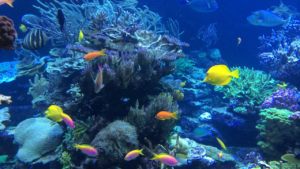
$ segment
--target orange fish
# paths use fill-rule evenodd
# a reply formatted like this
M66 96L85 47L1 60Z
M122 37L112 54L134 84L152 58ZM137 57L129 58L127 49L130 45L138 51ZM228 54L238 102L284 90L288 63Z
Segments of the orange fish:
M242 39L239 37L238 38L238 42L237 46L240 44Z
M99 93L101 89L105 86L103 83L103 71L102 66L98 64L98 68L99 70L95 80L94 81L95 84L94 89L95 93Z
M157 118L159 120L164 120L174 118L176 120L178 120L178 114L177 116L178 112L179 111L177 111L173 113L165 111L162 111L158 113L155 118Z
M13 7L12 2L13 4L14 0L0 0L0 5L5 4L5 3L12 7Z
M107 55L103 52L105 52L105 49L102 50L97 52L93 52L89 53L86 55L85 56L83 59L85 61L89 61L94 59L98 57L99 56L103 56Z

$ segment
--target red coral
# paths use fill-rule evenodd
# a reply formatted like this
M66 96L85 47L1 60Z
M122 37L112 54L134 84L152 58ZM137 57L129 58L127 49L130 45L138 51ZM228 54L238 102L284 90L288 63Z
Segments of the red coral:
M14 42L17 37L17 33L15 29L14 30L14 25L13 21L5 16L0 16L0 48L4 49L5 50L13 50L15 49Z

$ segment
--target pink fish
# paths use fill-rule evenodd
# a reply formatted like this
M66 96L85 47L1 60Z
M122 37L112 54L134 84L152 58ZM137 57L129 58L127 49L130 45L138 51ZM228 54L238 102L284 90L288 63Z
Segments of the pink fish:
M84 145L86 144L81 145L75 144L74 147L81 150L82 152L90 156L94 156L98 155L98 154L97 150L89 145Z
M95 80L94 81L95 84L94 89L95 93L99 93L102 88L104 87L103 80L103 71L102 66L98 64L98 68L99 70Z
M14 0L0 0L0 5L5 4L5 3L12 7L13 7L12 2L13 4Z
M66 115L68 114L60 113L61 117L64 121L66 124L67 125L72 128L76 128L75 127L73 120L69 117L71 116Z
M154 153L153 152L154 157L150 160L158 160L167 165L172 166L177 166L178 164L178 162L176 158L168 154L162 153L158 155Z
M142 155L144 155L142 152L143 149L139 150L135 150L131 151L125 156L124 160L129 161L136 158L137 157L141 154Z

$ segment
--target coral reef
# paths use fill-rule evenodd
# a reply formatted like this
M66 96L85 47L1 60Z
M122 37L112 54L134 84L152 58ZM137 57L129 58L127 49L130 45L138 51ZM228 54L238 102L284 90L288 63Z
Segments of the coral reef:
M148 106L144 106L144 105L140 108L139 102L137 99L135 107L131 107L127 118L128 122L136 127L137 127L137 131L139 135L144 137L151 138L155 135L156 140L166 140L169 135L174 127L175 127L175 120L171 119L167 121L162 121L155 119L155 116L158 112L163 111L173 112L178 111L178 115L180 115L180 110L178 110L178 107L177 102L173 102L173 97L168 93L160 93L159 95L152 100Z
M110 124L99 132L91 143L91 147L92 146L98 150L98 152L103 152L98 155L98 160L99 158L98 164L102 166L102 167L109 164L109 163L124 162L123 158L128 152L137 148L138 144L136 128L128 123L123 121L117 120Z
M33 97L32 104L35 105L36 105L36 102L38 102L42 99L43 100L46 93L49 87L49 82L42 76L44 75L35 75L34 80L34 82L31 81L31 79L29 79L29 82L31 86L29 89L27 94L33 95L31 96Z
M27 119L19 124L16 128L14 137L17 144L19 144L19 148L18 152L16 156L20 161L27 163L42 157L42 155L50 151L55 150L58 145L60 144L61 140L61 136L63 132L61 128L57 123L51 125L52 121L46 118L30 118L32 119Z
M234 115L234 114L227 111L227 107L223 107L221 108L213 108L211 113L212 117L212 120L219 123L226 124L228 126L236 126L234 127L240 126L244 126L244 124L246 120L240 117Z
M300 111L300 92L294 89L281 89L280 87L280 89L273 93L270 97L266 98L260 108L263 109L270 108L285 109L293 112L298 111Z
M0 131L5 129L6 125L5 127L2 123L4 121L9 121L10 119L10 114L8 113L9 109L7 106L6 108L4 108L0 109Z
M18 74L16 65L20 62L18 61L14 61L10 62L1 62L0 65L0 84L4 82L10 82L14 80L16 79L14 78L16 78Z
M263 139L256 144L266 153L273 156L278 156L283 153L284 148L281 146L293 146L298 139L299 141L300 127L292 118L289 118L291 114L294 114L291 111L282 109L271 108L269 109L262 109L259 115L261 119L260 120L256 127L260 132L260 137Z
M278 89L278 87L275 80L271 78L271 75L264 74L263 72L252 70L254 69L249 69L245 67L242 69L238 67L236 68L232 68L231 70L239 69L240 71L238 79L234 78L232 80L228 85L224 86L216 86L214 91L218 91L224 93L224 98L230 99L230 104L233 111L237 113L248 114L252 114L258 112L257 107L261 105L265 98L270 96L272 93Z
M0 16L0 48L4 49L5 50L13 50L15 49L14 42L15 41L17 37L17 33L15 29L14 30L14 25L13 21L5 16Z
M185 58L182 58L176 61L176 69L174 73L175 74L179 76L180 76L191 73L192 71L193 73L193 66L195 65L193 61Z

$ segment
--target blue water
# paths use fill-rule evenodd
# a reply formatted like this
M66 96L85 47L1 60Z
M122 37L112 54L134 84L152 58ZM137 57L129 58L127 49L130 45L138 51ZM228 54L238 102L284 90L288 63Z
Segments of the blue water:
M173 168L218 168L222 169L262 167L261 162L280 161L282 155L289 154L298 158L300 137L299 121L300 101L299 97L300 77L300 14L295 14L286 29L281 25L271 27L255 26L248 22L247 17L259 10L267 10L274 6L280 6L281 0L233 0L229 1L217 0L218 7L215 11L207 13L198 12L176 0L151 1L139 0L137 6L131 7L145 10L145 6L161 17L160 21L166 31L170 31L168 24L169 18L178 23L181 34L178 41L171 33L166 33L165 39L154 42L152 32L145 35L140 34L139 22L130 20L124 21L124 11L120 16L118 22L106 20L100 29L87 25L92 22L89 14L83 27L71 27L72 33L59 32L63 36L61 45L54 46L51 39L42 48L34 50L26 50L22 47L15 50L0 51L0 169L37 168L62 169L77 168L129 168L155 169L161 167L161 162L170 167L172 162L161 159L153 160L154 154L167 153L169 157L184 153L188 162L184 165L176 163ZM33 14L41 17L41 13L32 5L41 6L36 0L15 0L12 8L6 4L0 5L0 16L6 16L13 21L19 40L14 43L16 47L24 45L23 41L29 31L23 33L19 28L22 16L26 14ZM262 48L260 37L272 36L272 31L286 31L282 39L278 38L267 48ZM135 149L143 149L143 154L129 161L123 160L126 154ZM209 82L202 82L209 75L220 84L229 78L231 82L224 86L216 86ZM293 9L299 8L299 0L285 0L283 3ZM218 68L213 70L215 74L207 74L214 65L227 65L230 70ZM66 0L68 4L74 3L78 8L88 1L77 0L72 1ZM230 72L239 68L241 78L233 78ZM55 56L48 53L55 48L61 48L60 56ZM20 51L28 53L29 61L17 55ZM74 148L74 144L83 144L90 145L80 150ZM78 43L78 36L81 29L84 34L83 40ZM192 132L198 128L206 132L198 135ZM118 1L109 1L115 4L113 12L117 12ZM180 117L177 121L172 114L177 110ZM165 117L155 118L155 115L162 111ZM74 37L71 42L63 38L68 35ZM109 18L117 16L107 9ZM199 0L209 5L213 0ZM104 54L91 53L106 49ZM97 5L91 0L90 4L95 10ZM93 57L88 61L83 61L83 57ZM59 7L54 1L48 0L44 2L52 3ZM27 28L35 30L31 25L25 24ZM54 36L42 29L48 37ZM201 37L213 34L203 41ZM63 109L49 107L55 104ZM91 155L91 151L97 151L97 156ZM71 22L66 15L65 31L67 22ZM53 14L52 22L58 24ZM107 5L108 0L98 1ZM277 117L283 121L271 121ZM223 140L223 145L215 139ZM99 4L99 10L105 8ZM71 16L77 18L77 13ZM5 100L5 96L12 97ZM5 107L10 108L7 113ZM288 159L284 165L288 166ZM176 153L170 151L176 149ZM207 41L213 42L208 45ZM133 10L128 11L133 14Z

